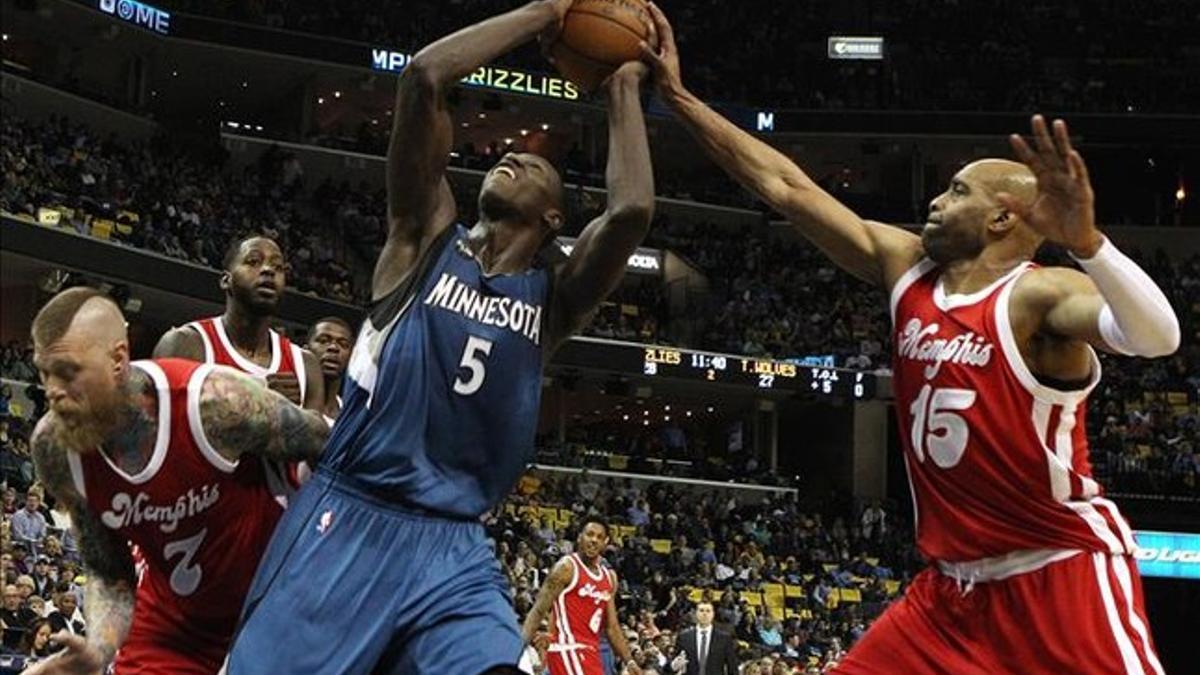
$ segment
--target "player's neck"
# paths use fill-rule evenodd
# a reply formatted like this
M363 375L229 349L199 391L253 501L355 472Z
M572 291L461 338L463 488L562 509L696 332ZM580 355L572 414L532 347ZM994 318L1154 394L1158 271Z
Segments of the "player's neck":
M340 404L338 398L342 381L342 374L334 378L324 377L324 385L325 399L323 409L335 417L340 410Z
M222 318L226 333L234 347L244 354L253 357L261 353L270 353L271 347L269 335L270 325L270 315L257 314L231 301L227 306Z
M941 279L944 291L948 295L968 295L982 290L1013 270L1017 266L1029 259L1027 257L1014 255L1008 252L992 249L986 249L977 256L971 259L956 261L942 266Z
M594 575L598 575L601 571L599 557L588 558L580 554L579 558L590 572Z
M137 474L148 464L153 453L158 434L158 391L153 381L138 369L132 368L125 389L125 395L114 417L118 420L113 429L105 435L106 439L101 445L101 450L120 468L128 474Z
M483 218L468 233L467 245L486 275L521 273L529 269L540 246L542 236L540 231L518 221L507 219L496 219L491 220Z

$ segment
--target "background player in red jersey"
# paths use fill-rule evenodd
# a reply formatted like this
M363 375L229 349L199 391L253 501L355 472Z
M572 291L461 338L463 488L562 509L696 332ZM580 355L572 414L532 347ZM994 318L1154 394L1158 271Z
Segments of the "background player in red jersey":
M330 316L319 320L311 327L305 346L315 357L320 365L324 386L324 401L322 407L322 413L331 423L337 416L341 408L340 390L344 373L349 363L355 338L354 329L341 318Z
M167 332L155 346L154 358L181 358L230 366L266 380L269 386L295 403L310 409L320 409L324 402L323 380L318 359L270 328L286 286L286 261L278 245L271 238L256 236L234 242L226 253L219 284L226 295L226 310L221 316L196 321Z
M286 285L286 261L278 245L269 238L257 236L234 242L226 253L220 285L227 297L224 315L198 320L166 332L154 350L154 358L180 358L232 367L264 380L270 388L305 408L323 411L325 403L324 381L317 358L270 328ZM264 479L282 507L299 486L305 473L300 465L281 466L271 462L263 462Z
M39 421L31 442L37 474L50 492L69 507L89 578L85 592L88 638L61 632L54 637L66 651L36 667L34 673L98 673L115 660L116 672L212 674L220 668L253 572L271 534L277 512L270 494L235 470L244 452L280 460L302 460L318 458L329 429L316 412L305 411L238 371L176 359L130 362L124 319L115 304L95 289L75 288L58 294L39 313L32 326L36 362L51 410ZM141 548L146 569L138 580L127 541Z
M527 615L522 628L525 643L535 643L549 667L551 675L603 675L603 668L600 653L600 631L602 627L617 656L624 662L627 674L639 675L641 670L633 660L617 614L615 599L618 582L616 573L601 562L601 556L609 541L607 526L591 520L583 526L577 541L577 553L565 556L557 563L544 583L534 606ZM551 616L550 634L539 634L540 626L548 612Z
M660 93L712 158L737 180L779 212L845 271L890 290L895 337L894 388L916 512L918 546L932 566L917 577L904 598L891 606L838 667L838 673L1162 672L1149 635L1129 527L1091 477L1082 425L1084 400L1100 375L1093 347L1116 353L1153 357L1173 353L1180 340L1179 323L1160 288L1097 230L1088 172L1061 120L1050 130L1040 116L1033 117L1034 148L1015 135L1011 143L1021 162L982 160L964 167L931 205L929 219L920 235L863 219L823 190L787 157L723 119L683 87L672 29L663 14L653 5L661 49L642 48L657 73ZM1029 262L1045 239L1066 247L1084 269L1038 268Z

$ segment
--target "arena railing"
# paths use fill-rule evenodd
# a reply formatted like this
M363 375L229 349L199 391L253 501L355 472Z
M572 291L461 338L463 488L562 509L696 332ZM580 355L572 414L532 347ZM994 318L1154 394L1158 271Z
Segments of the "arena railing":
M616 471L542 464L534 464L530 467L535 476L539 472L560 478L565 477L589 478L606 480L611 479L622 483L628 481L638 488L645 488L653 484L662 483L692 488L725 496L732 496L740 502L760 501L763 497L782 496L795 500L800 492L795 488L746 483L737 483Z

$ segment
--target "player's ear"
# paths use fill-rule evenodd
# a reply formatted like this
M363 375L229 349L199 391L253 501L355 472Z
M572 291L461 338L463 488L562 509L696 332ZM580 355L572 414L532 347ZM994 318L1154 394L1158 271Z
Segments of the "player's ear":
M222 291L226 291L230 290L231 286L231 273L227 270L221 272L219 279L219 286Z
M565 219L562 211L557 208L551 208L543 213L542 219L543 225L552 233L557 234L561 229Z
M1017 225L1019 218L1012 212L1007 209L1002 208L996 212L988 224L988 229L996 234L1004 233L1012 229Z

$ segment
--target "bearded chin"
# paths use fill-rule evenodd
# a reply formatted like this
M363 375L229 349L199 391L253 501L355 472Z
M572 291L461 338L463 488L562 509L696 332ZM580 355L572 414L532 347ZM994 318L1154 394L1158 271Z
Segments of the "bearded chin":
M62 423L58 431L60 442L69 449L78 453L89 453L94 451L110 437L116 425L117 415L117 405L102 405L100 406L88 406L70 417L60 416Z

